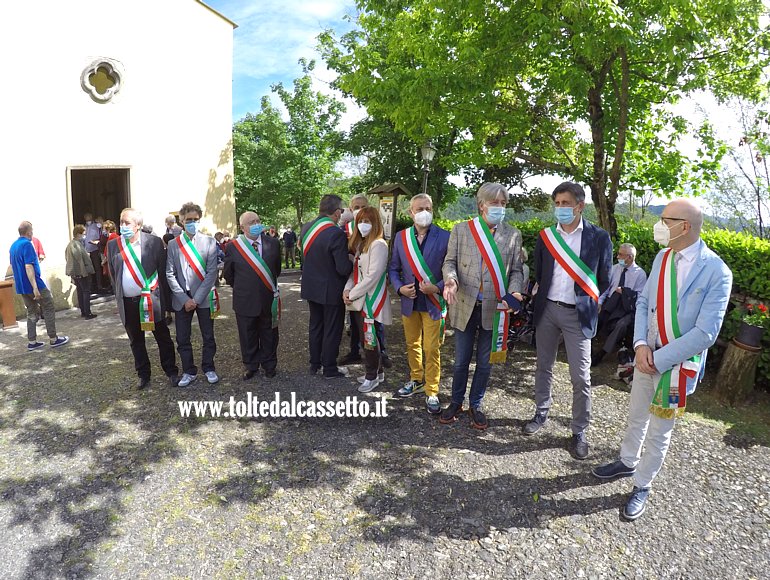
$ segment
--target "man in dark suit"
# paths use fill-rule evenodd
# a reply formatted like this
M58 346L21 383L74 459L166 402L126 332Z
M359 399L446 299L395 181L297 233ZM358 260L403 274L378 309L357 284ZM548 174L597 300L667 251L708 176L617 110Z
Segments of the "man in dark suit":
M326 195L321 198L318 218L302 226L300 238L303 255L303 270L301 288L301 297L308 301L310 313L309 333L310 371L312 375L322 368L324 377L330 379L348 375L346 367L338 367L336 362L344 324L345 309L342 296L346 281L352 270L352 264L348 252L346 234L337 225L343 210L341 197L334 195Z
M533 435L545 424L552 401L551 390L554 364L558 350L559 338L563 334L573 389L571 447L577 459L585 459L590 451L585 432L590 422L591 400L591 340L596 333L598 314L598 298L609 286L609 275L612 262L612 244L607 232L584 219L582 215L585 205L585 192L580 185L564 181L552 193L558 225L541 230L535 249L535 276L538 287L534 300L534 322L536 330L537 364L535 379L535 394L536 412L533 419L524 426L524 434Z
M166 253L161 239L153 235L142 233L143 219L141 212L127 207L120 214L120 237L108 243L108 267L113 284L120 317L128 335L137 373L139 377L138 390L149 386L151 367L145 344L145 330L151 330L158 346L161 365L172 386L176 386L179 381L173 342L162 314L168 307L163 296L168 295L166 272Z
M277 280L281 270L280 245L278 239L266 234L259 216L255 212L248 211L241 214L239 222L242 234L228 243L225 253L223 276L227 284L233 287L233 308L235 312L243 363L245 368L243 379L248 380L257 374L260 364L264 370L266 379L275 377L277 364L278 324L280 305Z

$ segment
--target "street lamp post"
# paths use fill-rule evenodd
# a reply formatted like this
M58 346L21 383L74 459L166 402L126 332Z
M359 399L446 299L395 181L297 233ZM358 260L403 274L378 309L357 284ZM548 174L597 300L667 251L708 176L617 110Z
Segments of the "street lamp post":
M431 161L435 158L436 150L430 141L421 147L421 154L423 161L423 176L422 193L427 195L427 189L428 177Z

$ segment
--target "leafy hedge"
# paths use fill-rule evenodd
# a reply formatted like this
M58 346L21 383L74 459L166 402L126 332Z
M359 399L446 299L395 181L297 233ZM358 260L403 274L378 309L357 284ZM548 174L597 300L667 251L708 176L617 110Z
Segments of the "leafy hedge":
M733 273L733 291L730 308L720 334L721 339L728 342L736 335L746 303L770 302L770 241L739 232L706 228L701 236L709 247L724 260ZM651 224L619 220L615 251L620 243L632 243L637 249L637 263L648 272L660 247L654 240ZM530 254L527 262L534 276L534 262L532 254L539 231L553 224L535 219L524 222L511 222L522 232L523 244ZM762 344L763 348L758 369L757 384L766 389L770 388L770 324L767 324ZM720 359L721 349L715 346L709 359L714 366ZM459 221L439 220L435 222L448 231Z

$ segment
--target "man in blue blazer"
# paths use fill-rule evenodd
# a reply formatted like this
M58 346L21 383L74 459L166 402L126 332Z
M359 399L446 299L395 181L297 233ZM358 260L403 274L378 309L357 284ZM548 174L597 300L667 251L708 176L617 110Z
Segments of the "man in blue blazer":
M644 512L652 482L661 468L669 446L675 418L683 414L686 404L686 397L694 391L704 372L707 349L715 343L728 305L732 284L732 273L726 265L700 238L703 219L700 209L688 200L678 199L667 205L654 229L655 240L666 248L657 255L645 288L638 298L634 332L635 368L626 433L621 447L619 460L593 469L593 475L604 480L627 476L634 476L634 487L622 514L627 520L635 520Z
M411 378L398 390L397 395L402 398L410 397L416 393L424 392L426 396L426 406L429 413L438 414L441 410L438 396L440 377L440 347L442 343L447 310L442 295L443 290L442 267L447 251L450 233L432 223L433 213L431 196L419 193L410 200L409 213L415 225L398 233L394 240L389 272L390 283L401 298L401 311ZM433 281L425 278L425 274L433 277Z
M598 297L609 286L609 276L612 263L612 243L607 232L584 219L582 215L585 205L585 193L580 184L565 182L555 188L552 194L557 225L541 231L535 246L535 276L538 288L534 298L534 322L536 330L537 363L535 378L535 395L536 411L533 419L523 427L525 435L533 435L545 424L552 402L553 367L557 354L560 336L563 335L573 389L571 447L577 459L585 459L590 449L585 435L590 421L591 401L591 339L595 336L598 318Z

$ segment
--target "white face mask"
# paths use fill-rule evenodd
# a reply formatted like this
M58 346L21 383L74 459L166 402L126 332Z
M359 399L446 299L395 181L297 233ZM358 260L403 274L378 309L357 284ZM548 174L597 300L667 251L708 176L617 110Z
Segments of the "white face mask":
M415 224L421 227L426 227L432 224L432 214L429 210L424 210L419 212L414 215L414 220Z
M371 231L372 229L372 224L366 223L361 223L357 225L357 226L360 233L363 237L367 237Z
M679 235L672 238L670 236L670 228L661 220L656 222L653 228L654 241L658 243L663 246L669 246L670 242L679 238L684 235L684 231Z
M360 211L360 208L353 210L352 213L353 217L356 217Z

